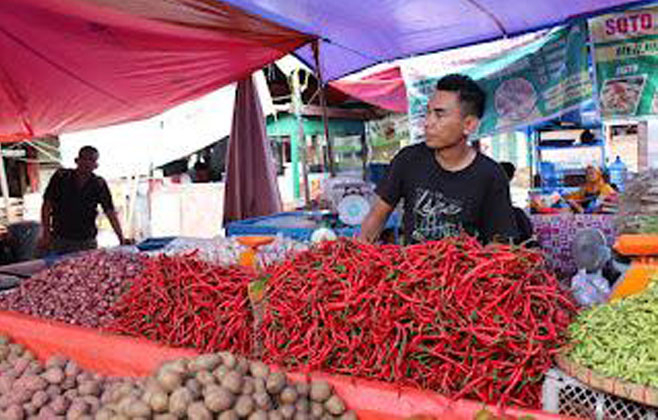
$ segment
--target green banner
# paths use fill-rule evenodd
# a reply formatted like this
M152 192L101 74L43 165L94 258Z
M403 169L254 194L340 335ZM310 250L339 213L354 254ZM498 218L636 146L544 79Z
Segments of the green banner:
M434 74L423 74L413 71L404 72L409 98L409 115L411 122L411 141L423 141L423 122L426 112L426 104L438 80L446 74L457 72L468 75L478 82L487 94L486 109L476 137L481 137L511 130L555 117L578 107L583 103L593 98L592 83L588 73L587 29L585 20L573 25L559 28L548 33L545 37L530 44L491 60L477 63L468 67L455 67L445 68Z
M657 6L655 7L632 10L604 15L589 20L589 27L593 48L598 97L601 114L604 118L613 117L636 117L657 115L658 46L657 17Z

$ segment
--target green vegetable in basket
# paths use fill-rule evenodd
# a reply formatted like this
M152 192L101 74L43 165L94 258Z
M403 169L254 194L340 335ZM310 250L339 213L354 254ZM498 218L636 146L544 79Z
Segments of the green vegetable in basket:
M656 276L644 292L581 312L569 329L570 338L575 344L567 357L573 361L607 377L618 378L641 385L658 387L658 280Z

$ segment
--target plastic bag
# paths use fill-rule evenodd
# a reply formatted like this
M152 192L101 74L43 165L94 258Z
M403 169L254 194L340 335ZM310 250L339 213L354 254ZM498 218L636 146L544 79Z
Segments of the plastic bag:
M573 296L578 303L583 306L591 306L607 302L611 293L609 282L604 278L600 272L592 274L588 273L583 268L571 279L571 289Z

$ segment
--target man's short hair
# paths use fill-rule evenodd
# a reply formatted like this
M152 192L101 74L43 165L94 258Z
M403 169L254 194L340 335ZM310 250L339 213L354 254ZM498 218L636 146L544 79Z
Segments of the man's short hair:
M511 181L514 177L516 169L515 165L511 162L503 161L504 162L500 162L500 165L506 174L509 181Z
M486 97L485 93L474 80L467 76L459 74L451 74L443 77L437 82L436 90L455 92L458 94L461 111L464 116L471 115L481 119L484 113Z
M84 154L89 154L93 153L97 155L99 155L99 152L95 147L87 145L85 146L84 146L79 150L78 157L82 156Z

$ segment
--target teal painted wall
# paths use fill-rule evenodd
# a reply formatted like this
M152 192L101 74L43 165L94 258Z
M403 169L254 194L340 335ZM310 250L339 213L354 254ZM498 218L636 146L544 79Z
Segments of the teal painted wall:
M290 136L298 131L298 126L294 115L290 114L280 114L276 119L270 115L267 119L267 135L275 137L278 136ZM364 133L365 129L364 122L356 120L336 119L329 119L329 131L331 137L340 136L360 135ZM319 117L304 117L303 123L305 135L324 135L324 130L323 120Z

